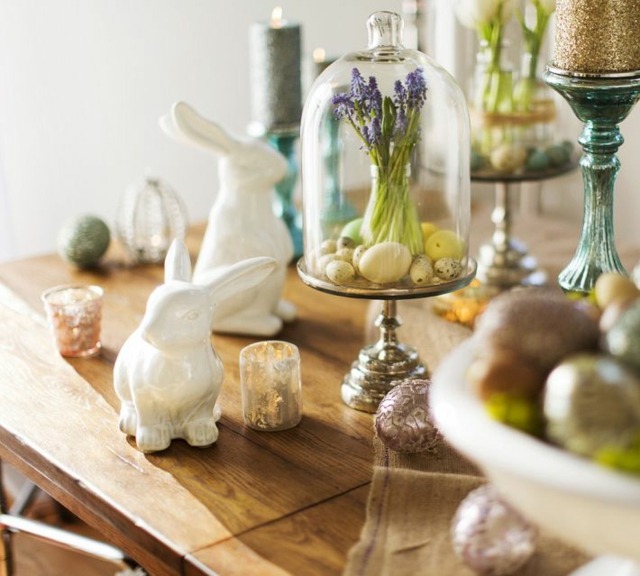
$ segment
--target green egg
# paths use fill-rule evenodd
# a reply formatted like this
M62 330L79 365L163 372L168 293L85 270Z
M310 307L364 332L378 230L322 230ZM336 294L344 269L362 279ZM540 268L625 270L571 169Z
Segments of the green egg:
M363 220L362 216L347 223L343 228L340 234L341 237L346 237L350 238L354 241L355 245L362 244L362 238L360 232L361 227Z
M552 166L561 166L566 163L570 161L570 151L564 146L559 144L547 147L545 151L549 158Z
M549 168L551 162L549 157L544 151L536 149L531 152L528 157L526 161L526 169L530 171L541 171Z
M100 218L92 215L81 215L67 220L58 233L57 242L58 252L63 259L79 267L88 267L96 265L108 249L111 238L109 226Z

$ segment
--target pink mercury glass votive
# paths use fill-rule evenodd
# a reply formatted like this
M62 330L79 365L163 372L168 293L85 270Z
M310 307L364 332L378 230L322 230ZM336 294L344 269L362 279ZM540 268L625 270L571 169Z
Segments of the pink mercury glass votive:
M42 299L46 313L58 350L62 356L71 357L86 357L93 356L99 353L101 347L100 338L103 289L93 285L63 285L50 288L42 294Z

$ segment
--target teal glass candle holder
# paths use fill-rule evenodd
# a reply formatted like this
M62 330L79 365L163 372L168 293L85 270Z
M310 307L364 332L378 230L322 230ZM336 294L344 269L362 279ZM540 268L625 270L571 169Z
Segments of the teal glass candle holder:
M545 81L567 101L578 119L585 124L578 141L584 150L580 162L584 186L584 202L582 227L577 249L571 261L558 276L558 283L565 292L587 296L592 290L598 277L604 272L627 273L621 262L615 246L614 233L614 194L615 182L620 166L616 153L624 141L619 125L628 115L640 96L640 72L593 74L567 72L548 66L544 76Z
M294 247L294 259L298 259L303 253L302 229L301 218L294 201L294 195L299 173L297 160L296 143L299 137L299 128L292 130L265 134L267 141L286 158L288 165L288 171L284 178L275 186L276 194L274 210L277 216L283 220L289 231Z

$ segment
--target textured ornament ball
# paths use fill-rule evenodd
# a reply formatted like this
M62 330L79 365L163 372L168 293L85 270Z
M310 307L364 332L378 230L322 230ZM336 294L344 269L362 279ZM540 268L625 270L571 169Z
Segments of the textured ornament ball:
M451 535L454 552L463 562L476 572L485 576L505 576L513 573L525 564L534 553L537 531L522 516L503 500L491 484L487 484L470 492L457 509L452 522Z
M82 215L73 218L66 222L59 232L57 240L58 252L63 259L80 267L89 267L97 264L109 247L111 237L110 230L106 223L98 217L90 215Z
M399 452L410 453L415 453L434 449L439 441L439 432L430 419L428 399L429 381L420 379L409 379L397 383L385 396L380 403L374 418L375 428L379 438L386 447Z

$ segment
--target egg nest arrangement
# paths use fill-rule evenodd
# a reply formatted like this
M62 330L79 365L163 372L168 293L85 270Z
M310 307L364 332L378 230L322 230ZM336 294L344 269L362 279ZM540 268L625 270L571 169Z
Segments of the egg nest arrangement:
M390 241L380 242L367 246L363 243L360 233L362 218L357 218L344 226L338 238L324 240L314 259L314 272L316 276L321 277L338 286L367 287L377 286L406 288L435 285L454 280L460 276L465 269L464 262L466 255L465 243L454 231L438 227L434 224L425 222L421 224L424 248L424 253L414 254L402 243Z
M551 288L522 288L503 293L492 300L476 322L474 356L465 376L473 392L480 398L490 417L605 466L640 475L640 291L629 278L615 273L604 273L599 277L590 298L575 300Z
M574 153L574 145L569 140L544 146L535 146L527 147L514 143L501 143L487 153L483 153L476 147L472 147L471 156L471 173L472 177L489 179L498 175L506 175L538 177L543 178L551 174L561 173L572 167L572 160Z

